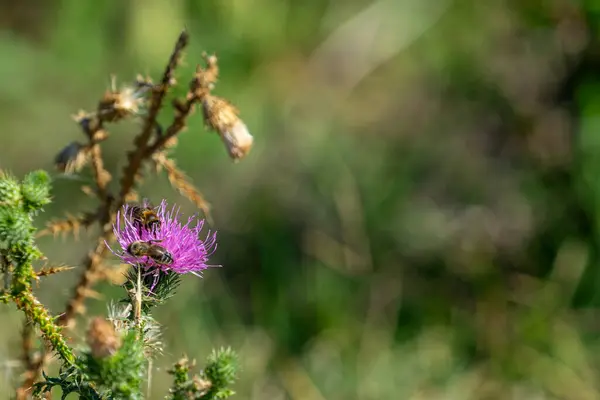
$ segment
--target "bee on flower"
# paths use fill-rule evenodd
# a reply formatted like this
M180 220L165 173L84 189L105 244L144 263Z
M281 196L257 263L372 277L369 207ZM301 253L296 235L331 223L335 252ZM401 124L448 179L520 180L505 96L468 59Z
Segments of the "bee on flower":
M217 248L216 232L208 232L203 240L200 237L204 222L195 215L189 218L185 224L179 222L180 212L175 206L167 211L167 203L163 200L156 210L156 215L160 223L156 224L152 229L140 229L132 218L133 206L127 203L118 214L113 229L121 251L110 250L124 263L139 266L151 275L160 271L167 272L171 271L180 274L191 273L201 277L202 271L210 267L207 263L209 258Z

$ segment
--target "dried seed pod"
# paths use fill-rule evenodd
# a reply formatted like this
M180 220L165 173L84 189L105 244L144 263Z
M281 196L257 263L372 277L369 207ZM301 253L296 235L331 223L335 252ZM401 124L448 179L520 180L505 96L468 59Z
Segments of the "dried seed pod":
M218 79L219 71L217 60L217 57L214 55L208 55L207 53L203 53L202 56L204 59L206 64L206 68L198 67L196 75L199 84L199 88L205 96L213 89Z
M198 376L194 376L193 379L193 385L194 389L200 394L203 395L207 393L210 389L212 386L212 382L206 379L204 379Z
M92 321L87 333L87 342L94 358L106 358L116 353L121 346L121 339L114 326L111 322L100 317L96 317Z
M236 162L240 160L248 154L253 144L253 137L249 132L245 124L240 119L230 130L228 130L220 133L222 139L226 146L229 156Z
M210 95L206 95L202 100L202 107L205 124L211 129L216 131L220 136L224 143L227 151L229 155L234 161L238 161L247 155L251 149L253 144L253 138L244 122L239 117L239 111L231 104L224 99Z
M74 141L60 151L55 158L55 165L58 170L64 173L70 174L71 173L80 171L89 160L89 148L81 143Z
M107 90L99 104L97 114L103 121L115 122L122 119L139 114L143 110L147 100L146 93L153 88L152 82L139 78L133 86L124 86L121 90L117 90L114 76L111 83L111 89Z
M136 87L141 89L142 88L152 89L156 86L155 85L152 80L149 76L145 77L144 77L140 74L139 73L136 77L135 83ZM113 82L113 86L114 88L114 84Z

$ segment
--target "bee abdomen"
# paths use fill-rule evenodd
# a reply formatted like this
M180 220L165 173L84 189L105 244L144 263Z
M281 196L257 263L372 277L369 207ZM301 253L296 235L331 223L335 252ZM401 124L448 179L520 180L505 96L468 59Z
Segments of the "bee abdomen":
M173 258L171 254L167 252L163 254L162 254L158 260L156 260L162 264L172 264L173 262Z
M161 251L157 251L156 249L152 249L154 250L150 255L152 259L156 262L160 264L166 264L164 265L172 264L174 260L172 254L165 249L161 249Z

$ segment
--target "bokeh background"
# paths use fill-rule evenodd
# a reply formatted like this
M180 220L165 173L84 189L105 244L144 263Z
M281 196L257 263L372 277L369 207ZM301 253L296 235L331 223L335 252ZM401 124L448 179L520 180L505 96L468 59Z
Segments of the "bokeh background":
M344 0L109 0L96 2L76 0L1 0L0 9L0 167L21 176L33 168L53 169L54 155L69 142L84 138L71 118L79 109L92 110L115 74L119 83L129 82L139 73L159 77L181 27L187 26L192 38L174 95L182 95L203 50L218 54L222 74L216 93L236 103L257 141L250 155L238 164L231 163L217 135L205 130L199 113L194 114L173 155L213 206L214 226L219 232L219 248L212 262L225 267L208 271L203 280L187 276L177 296L155 313L164 328L165 355L155 362L150 398L162 399L171 382L165 370L184 353L201 361L215 346L230 345L239 352L243 369L236 388L239 399L600 399L600 297L600 41L600 0ZM3 396L18 378L21 315L9 306L0 308L0 389ZM54 202L38 222L94 208L95 203L79 189L91 179L86 171L70 179L55 175ZM91 244L95 230L78 238L43 238L39 245L52 262L78 265ZM134 122L110 128L112 136L103 146L110 171L118 175L139 124ZM81 270L77 269L43 281L38 294L54 313L61 313ZM139 193L156 202L163 198L180 203L187 214L198 211L170 188L165 175L147 179ZM107 302L122 295L120 287L105 282L96 288L104 298L88 300L88 315L105 315ZM167 109L160 119L167 122L173 117ZM72 338L82 339L81 329Z

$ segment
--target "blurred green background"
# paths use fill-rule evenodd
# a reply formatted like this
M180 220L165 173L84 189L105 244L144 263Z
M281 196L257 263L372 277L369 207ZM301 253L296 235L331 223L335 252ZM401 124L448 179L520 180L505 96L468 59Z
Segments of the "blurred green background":
M214 346L230 345L239 351L243 370L236 388L240 399L600 399L600 313L600 70L600 0L386 0L369 2L354 0L109 0L96 2L76 0L1 1L0 6L0 167L21 175L34 168L53 170L54 155L69 142L84 138L71 118L79 109L92 110L115 73L120 84L131 81L138 72L159 78L181 27L186 26L192 37L175 95L182 95L203 50L218 54L222 74L215 93L232 101L255 136L253 152L239 164L231 163L218 136L205 130L199 113L194 114L173 155L211 203L220 245L211 263L225 266L207 271L203 280L187 276L177 296L155 314L164 327L165 355L156 361L151 383L151 398L162 399L171 382L165 370L184 353L202 361ZM19 378L21 314L2 306L0 334L0 388L10 388ZM90 180L88 171L73 179L55 178L53 203L38 222L94 208L95 202L79 191ZM50 260L78 266L97 232L93 230L78 239L43 238L39 244ZM118 175L140 124L133 122L111 127L112 136L103 146L109 170ZM77 269L43 281L38 294L54 313L61 313L81 270ZM147 179L139 193L157 203L163 198L180 203L187 214L198 210L171 189L164 175ZM104 282L96 288L105 298L88 300L88 315L105 315L107 301L121 297L121 288ZM160 121L171 121L171 110L165 110ZM82 322L72 339L83 339Z

